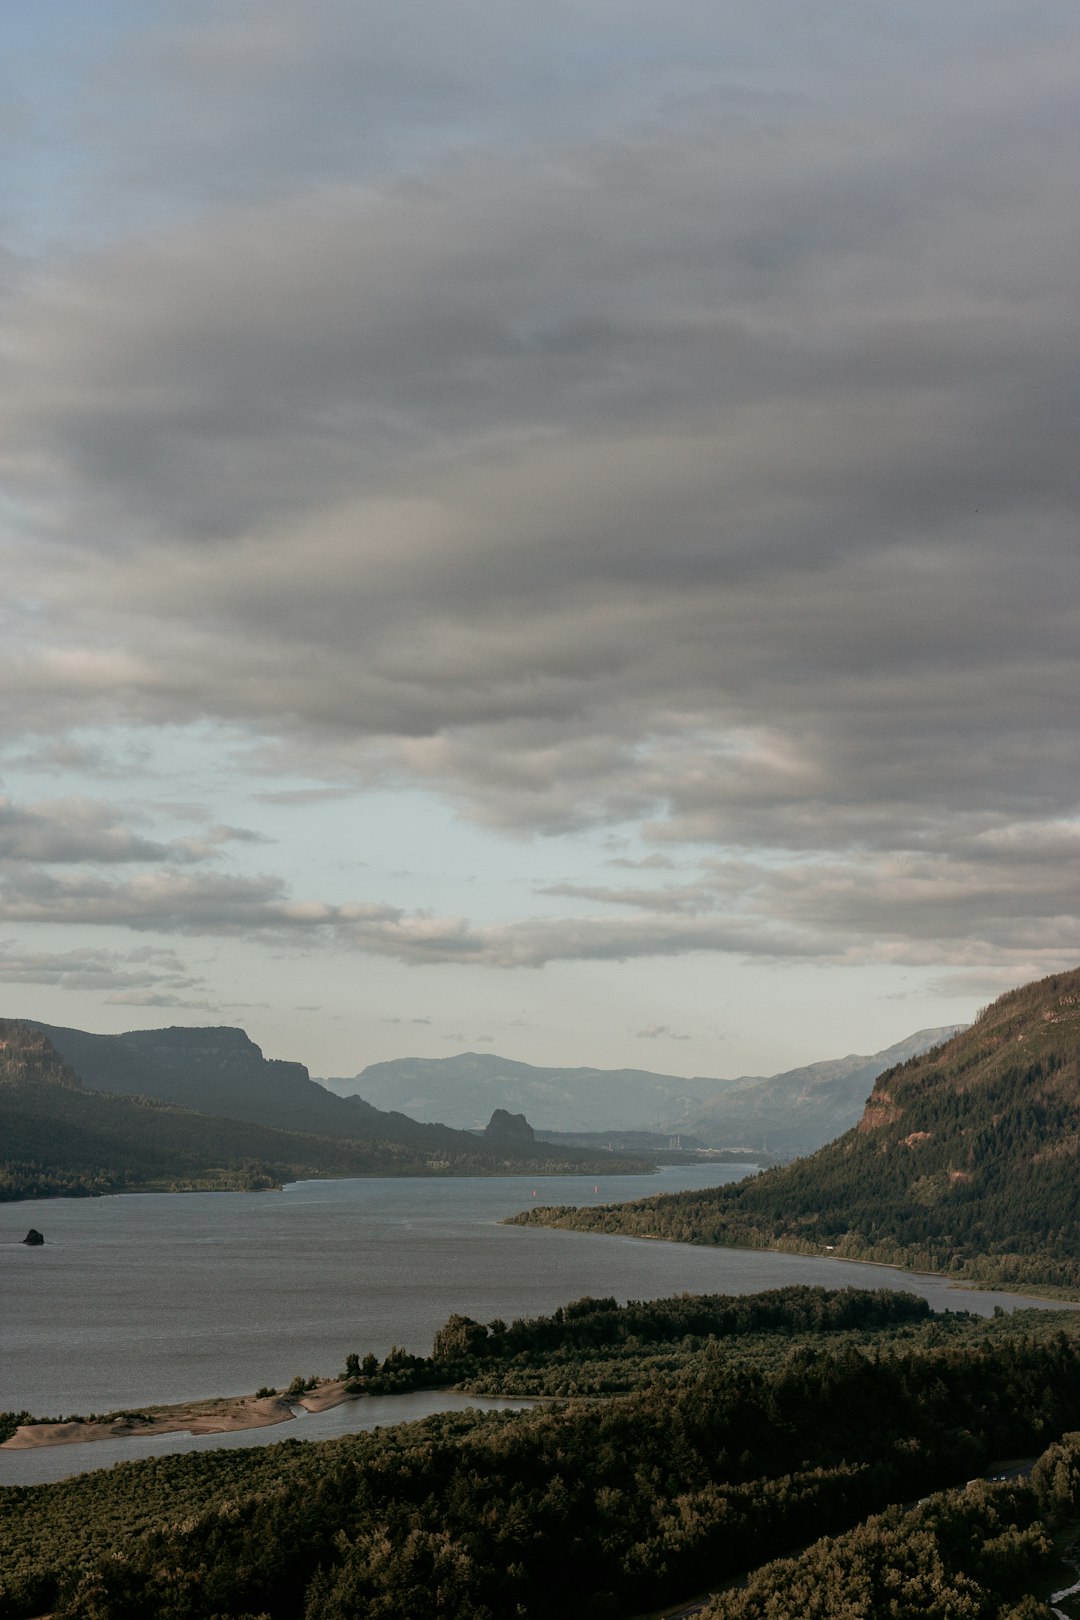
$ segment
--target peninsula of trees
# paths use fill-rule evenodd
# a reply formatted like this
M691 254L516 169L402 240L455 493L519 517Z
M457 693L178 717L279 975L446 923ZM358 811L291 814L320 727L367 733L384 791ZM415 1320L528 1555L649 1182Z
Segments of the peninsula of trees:
M1080 1363L1077 1313L1026 1312L987 1319L929 1312L923 1301L900 1293L795 1289L748 1298L687 1298L618 1307L613 1300L580 1300L544 1319L482 1325L457 1316L441 1329L422 1372L435 1380L505 1377L574 1398L525 1413L461 1414L311 1445L291 1440L251 1450L210 1451L132 1462L51 1485L0 1490L0 1615L5 1620L164 1620L355 1620L566 1620L620 1620L712 1590L712 1620L845 1620L879 1614L894 1620L1052 1620L1043 1598L1062 1582L1060 1556L1080 1518ZM1007 1459L1028 1459L1018 1477L994 1484ZM393 1376L400 1357L388 1356L372 1377Z

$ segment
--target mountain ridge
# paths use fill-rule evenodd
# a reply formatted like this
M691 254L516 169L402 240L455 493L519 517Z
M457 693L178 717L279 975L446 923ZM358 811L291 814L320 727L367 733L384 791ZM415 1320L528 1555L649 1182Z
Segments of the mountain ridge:
M311 1080L304 1065L266 1059L244 1031L229 1026L136 1031L127 1036L107 1036L25 1020L0 1020L0 1199L165 1187L260 1188L314 1176L557 1173L637 1172L654 1168L644 1156L624 1157L523 1141L484 1142L465 1133L380 1112L361 1100L336 1099Z
M343 1096L361 1093L378 1107L394 1106L420 1118L436 1116L467 1128L481 1128L495 1107L525 1113L537 1131L579 1132L644 1131L693 1135L711 1147L764 1149L788 1157L814 1149L856 1121L875 1076L899 1061L939 1043L958 1026L920 1030L874 1055L851 1054L795 1068L773 1076L742 1076L735 1079L674 1075L652 1070L537 1066L491 1053L468 1052L445 1058L403 1058L370 1065L351 1079L328 1079L325 1086Z
M515 1220L731 1246L772 1247L935 1271L994 1286L1080 1289L1080 968L1009 992L943 1046L909 1059L880 1076L858 1122L838 1139L804 1158L732 1186L585 1211L531 1210Z

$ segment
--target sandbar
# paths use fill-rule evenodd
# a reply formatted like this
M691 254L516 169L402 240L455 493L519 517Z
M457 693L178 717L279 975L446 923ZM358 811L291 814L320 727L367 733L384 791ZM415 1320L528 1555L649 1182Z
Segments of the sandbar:
M195 1435L240 1431L294 1420L296 1405L316 1414L354 1398L348 1391L344 1379L325 1380L301 1395L219 1397L145 1409L141 1414L122 1413L101 1420L21 1424L0 1449L20 1449L130 1437L149 1437L185 1431Z

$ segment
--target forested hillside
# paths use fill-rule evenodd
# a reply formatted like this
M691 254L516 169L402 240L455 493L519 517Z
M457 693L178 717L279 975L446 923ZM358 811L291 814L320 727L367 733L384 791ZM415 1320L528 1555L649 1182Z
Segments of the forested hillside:
M934 1051L890 1070L878 1080L859 1125L813 1155L733 1186L585 1210L540 1208L514 1219L584 1230L655 1236L696 1243L776 1247L943 1271L993 1284L1080 1288L1080 969L1008 993L984 1011L973 1026Z
M38 1027L0 1021L0 1201L59 1195L84 1195L131 1190L258 1189L316 1176L503 1174L526 1168L535 1174L611 1169L612 1159L535 1145L492 1144L447 1131L446 1138L394 1140L359 1131L351 1138L283 1130L239 1119L201 1114L158 1099L88 1090ZM635 1161L622 1161L620 1168L634 1169Z
M627 1394L519 1414L464 1414L314 1445L288 1441L253 1450L206 1452L135 1462L54 1485L0 1491L0 1617L21 1620L48 1612L58 1620L197 1620L265 1616L270 1620L567 1620L617 1620L712 1588L821 1537L852 1531L868 1515L992 1471L996 1459L1050 1450L1026 1483L952 1496L854 1531L856 1585L826 1546L802 1555L792 1585L801 1608L776 1603L777 1574L767 1568L730 1601L762 1602L740 1613L780 1617L887 1615L1040 1620L1053 1572L1052 1543L1080 1511L1078 1446L1057 1441L1080 1423L1080 1331L1074 1314L935 1318L915 1298L791 1289L781 1297L662 1301L627 1307L587 1299L538 1321L480 1326L453 1318L437 1336L431 1359L449 1372L473 1359L513 1362L522 1370L620 1348L648 1375ZM870 1568L895 1601L895 1607L865 1607ZM933 1543L943 1554L925 1570L919 1561Z
M417 1150L418 1162L470 1163L481 1148L469 1133L409 1118L402 1113L377 1109L360 1097L339 1098L314 1081L302 1063L267 1058L242 1029L225 1026L135 1030L118 1035L99 1035L72 1028L35 1023L88 1088L155 1098L201 1113L353 1142L400 1143ZM500 1166L508 1159L526 1169L554 1163L586 1174L611 1168L610 1158L567 1150L555 1154L534 1144L520 1143L502 1147Z
M839 1136L859 1119L868 1092L879 1074L944 1042L956 1032L956 1026L923 1030L871 1056L854 1055L806 1065L770 1077L740 1080L684 1115L682 1127L711 1144L744 1143L785 1159L807 1154Z

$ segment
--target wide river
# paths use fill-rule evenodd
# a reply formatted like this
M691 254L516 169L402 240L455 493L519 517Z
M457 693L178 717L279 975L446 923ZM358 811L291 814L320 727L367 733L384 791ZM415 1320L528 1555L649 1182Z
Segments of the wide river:
M98 1412L283 1386L296 1374L336 1374L349 1351L385 1355L392 1345L427 1354L437 1327L454 1311L485 1321L543 1314L584 1294L642 1299L686 1292L746 1293L795 1283L908 1289L926 1297L934 1307L980 1311L1038 1302L1001 1294L955 1291L941 1279L848 1262L501 1225L501 1218L535 1202L593 1204L739 1179L747 1166L666 1167L656 1177L368 1179L296 1183L275 1194L154 1194L0 1204L0 1410L28 1410L38 1416ZM87 1464L56 1453L91 1453L103 1463L141 1442L102 1442L95 1446L49 1448L49 1454L0 1451L0 1485L67 1473ZM255 1432L254 1438L341 1431L365 1401L319 1418ZM43 1231L46 1246L32 1249L20 1242L31 1226ZM399 1415L420 1415L416 1397Z

